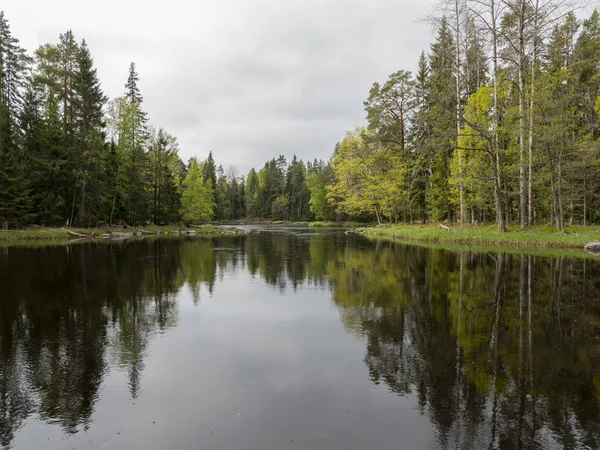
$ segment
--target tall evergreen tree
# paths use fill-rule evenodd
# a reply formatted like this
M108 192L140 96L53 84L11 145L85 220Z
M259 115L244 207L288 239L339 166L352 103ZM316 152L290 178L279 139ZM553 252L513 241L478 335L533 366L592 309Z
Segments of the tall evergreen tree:
M454 66L455 43L446 20L442 20L438 32L435 43L431 45L431 53L429 57L429 79L427 84L428 90L427 96L429 104L426 119L428 123L428 146L431 152L430 174L428 182L427 199L429 213L433 220L454 220L453 209L450 202L448 180L450 173L449 163L455 144L455 136L452 132L456 127L455 107L456 103L456 91L448 88L455 85Z
M129 105L134 105L133 104L137 105L137 112L140 129L142 133L146 131L146 127L148 120L146 112L142 109L143 97L138 86L139 79L139 75L136 70L136 66L134 62L131 62L129 68L129 73L127 81L125 85L125 98Z
M6 226L22 224L30 218L32 204L31 191L25 171L26 163L20 146L21 134L19 119L23 104L23 94L29 68L30 59L25 55L25 50L19 46L19 41L12 36L8 22L3 12L0 12L0 198L0 225Z
M85 40L84 39L78 49L76 78L74 87L76 112L76 139L78 151L75 156L77 161L75 171L79 189L78 223L89 226L98 223L102 214L106 212L108 199L107 193L107 181L108 148L105 142L105 136L104 129L105 125L103 108L107 100L101 89L100 82L97 75L97 71Z

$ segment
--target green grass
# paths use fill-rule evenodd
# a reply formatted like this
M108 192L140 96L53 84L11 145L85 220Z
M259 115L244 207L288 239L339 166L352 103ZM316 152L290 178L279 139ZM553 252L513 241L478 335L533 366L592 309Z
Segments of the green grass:
M369 227L372 225L359 222L345 222L323 221L316 221L314 222L309 222L307 226L314 227L326 227L359 228Z
M134 236L142 230L147 233L142 234L162 235L171 234L175 230L183 231L188 230L195 231L197 235L209 236L213 236L225 234L239 234L247 232L236 228L228 228L226 229L212 225L205 225L190 227L182 225L159 226L153 225L147 225L137 228L115 228L105 227L92 229L80 228L35 228L16 230L0 231L0 246L25 245L33 245L37 243L44 245L50 243L65 243L79 239L77 236L68 232L69 231L82 234L88 236L88 240L100 238L102 234L115 232L126 233L133 232Z
M587 243L594 240L600 240L600 227L596 226L585 227L581 226L567 227L563 233L550 226L539 226L531 227L521 230L517 227L511 227L504 233L499 233L493 225L456 227L451 231L444 230L438 225L390 225L362 229L358 230L365 235L407 241L417 241L440 242L464 245L476 245L500 247L511 247L566 248L581 248Z

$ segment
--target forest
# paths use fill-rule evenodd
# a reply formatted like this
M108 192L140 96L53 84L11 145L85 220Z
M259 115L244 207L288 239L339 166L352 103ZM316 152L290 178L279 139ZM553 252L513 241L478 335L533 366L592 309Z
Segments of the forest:
M131 62L121 98L109 99L104 95L89 47L69 30L29 54L11 33L8 19L0 12L0 226L6 229L31 225L92 227L123 222L133 225L264 219L295 221L361 220L382 223L415 222L443 222L465 224L495 223L501 232L511 225L553 224L559 231L569 224L600 223L600 15L597 10L581 20L574 5L560 0L451 0L441 5L432 21L436 30L433 44L419 56L415 72L399 70L371 86L364 104L366 124L350 131L334 146L329 161L276 157L244 175L216 164L212 151L205 160L181 161L176 137L151 123L145 110L136 65Z

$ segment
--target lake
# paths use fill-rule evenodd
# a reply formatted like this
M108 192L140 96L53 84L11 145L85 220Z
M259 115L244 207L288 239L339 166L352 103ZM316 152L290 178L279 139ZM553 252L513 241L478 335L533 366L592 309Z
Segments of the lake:
M0 449L30 449L251 450L517 449L600 448L600 259L525 254L493 251L459 251L374 241L336 229L265 228L262 233L238 236L157 238L113 243L96 242L32 248L0 248Z

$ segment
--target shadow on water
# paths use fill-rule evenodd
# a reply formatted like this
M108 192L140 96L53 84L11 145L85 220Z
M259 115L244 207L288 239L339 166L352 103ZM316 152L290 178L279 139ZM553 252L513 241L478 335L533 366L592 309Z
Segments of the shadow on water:
M417 396L420 413L430 419L440 448L575 448L582 445L600 449L600 262L590 260L497 253L459 252L369 241L340 232L300 233L288 232L201 239L189 238L148 240L108 244L83 244L59 247L0 249L0 446L9 449L25 420L33 416L60 427L68 435L90 428L102 381L112 369L125 373L132 402L142 391L144 363L152 337L176 327L179 319L178 296L185 285L191 291L194 304L201 308L201 287L212 294L227 273L247 273L281 292L329 290L345 330L365 341L364 359L371 382L387 386L391 395Z

